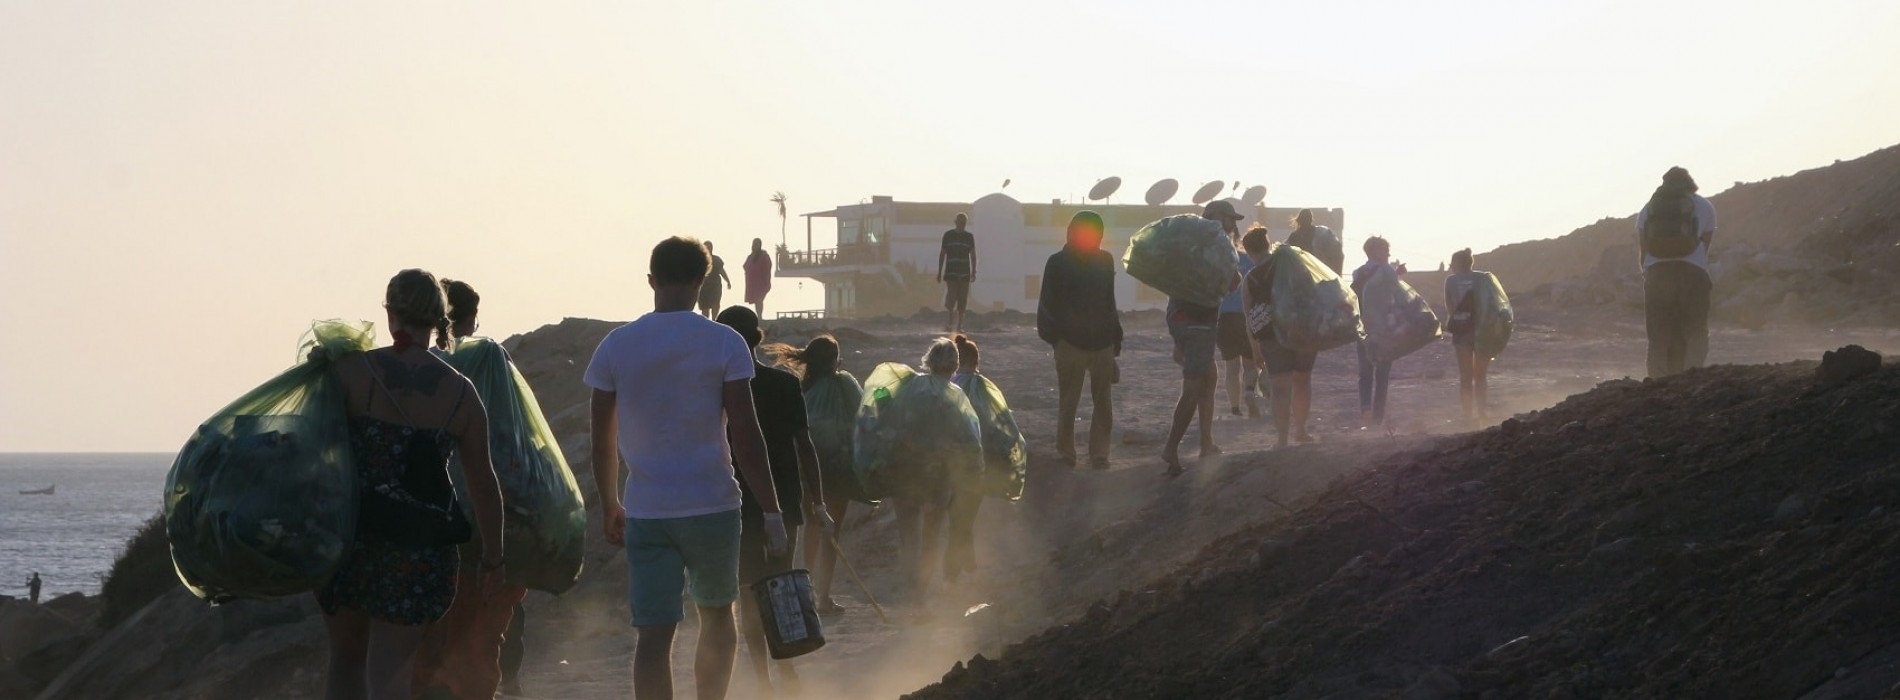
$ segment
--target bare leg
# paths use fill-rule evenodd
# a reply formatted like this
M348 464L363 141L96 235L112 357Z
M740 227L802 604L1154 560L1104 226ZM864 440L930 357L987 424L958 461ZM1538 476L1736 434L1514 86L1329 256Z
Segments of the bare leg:
M1230 407L1234 415L1241 415L1241 408L1242 384L1241 380L1243 360L1237 357L1226 361L1226 372L1227 394L1229 398Z
M1289 440L1293 386L1292 375L1287 373L1270 376L1272 411L1277 437L1276 447L1287 447Z
M671 664L671 650L678 623L638 626L633 663L634 695L636 699L652 700L656 698L669 699L673 697L673 688ZM708 633L702 629L701 638L703 647ZM700 669L696 661L696 672Z
M736 654L737 641L733 618L733 606L729 604L724 606L697 608L700 631L694 666L697 696L701 700L723 700L727 694ZM670 664L666 669L670 679Z
M832 599L832 590L838 554L832 542L832 538L842 539L845 519L850 503L849 499L842 496L827 494L826 509L837 525L834 532L828 536L822 532L822 528L815 528L807 543L807 566L815 572L817 588L816 592L817 602L822 609L834 606ZM812 555L815 547L817 554L816 559Z
M1480 417L1488 417L1488 365L1491 358L1479 356L1474 353L1473 362L1473 397Z
M1187 431L1188 424L1192 419L1201 402L1198 395L1204 383L1200 378L1184 378L1182 390L1173 413L1169 434L1162 457L1164 462L1174 467L1179 464L1178 448Z
M755 675L759 694L763 696L771 696L773 688L769 668L769 650L758 608L743 588L737 602L738 622L743 639L748 660Z
M1473 395L1474 391L1474 366L1475 352L1471 347L1455 346L1455 351L1459 375L1459 385L1461 404L1464 415L1467 419L1474 417Z
M400 625L372 620L368 624L367 651L364 675L370 700L411 700L412 659L427 629L427 625Z
M1295 432L1293 437L1300 442L1310 442L1314 439L1308 434L1307 428L1311 402L1311 372L1294 372L1292 376L1292 399L1291 416Z
M353 700L366 697L367 687L365 669L368 650L369 619L363 612L343 607L335 614L325 614L323 618L328 638L329 655L324 696L327 700Z
M1203 385L1200 395L1199 418L1200 418L1199 429L1201 452L1202 457L1220 454L1220 450L1215 444L1213 438L1213 427L1218 377L1218 371L1212 368L1202 379Z

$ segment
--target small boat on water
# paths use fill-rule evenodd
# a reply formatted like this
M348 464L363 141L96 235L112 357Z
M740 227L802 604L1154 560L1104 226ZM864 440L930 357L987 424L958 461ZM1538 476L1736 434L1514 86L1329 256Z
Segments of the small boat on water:
M50 485L42 489L24 490L17 491L21 495L54 495L56 491L56 484Z

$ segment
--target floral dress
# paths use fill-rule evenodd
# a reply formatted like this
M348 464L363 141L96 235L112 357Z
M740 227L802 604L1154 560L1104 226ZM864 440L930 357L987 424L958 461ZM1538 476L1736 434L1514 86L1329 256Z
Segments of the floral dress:
M352 550L339 566L328 585L317 594L322 610L331 614L344 607L361 610L374 619L400 625L422 625L443 617L456 595L456 577L459 559L457 546L419 547L393 544L376 540L359 531ZM409 460L403 452L415 435L433 438L446 461L438 468L447 469L446 457L451 454L456 440L447 430L409 427L365 416L350 417L351 448L360 488L388 493L402 490L401 479Z

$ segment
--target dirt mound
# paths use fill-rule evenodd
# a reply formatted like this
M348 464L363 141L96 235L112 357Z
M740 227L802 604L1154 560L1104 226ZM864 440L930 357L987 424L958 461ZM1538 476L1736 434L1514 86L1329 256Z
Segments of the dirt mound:
M1833 323L1880 326L1900 322L1900 302L1889 293L1900 278L1900 145L1852 160L1755 183L1739 184L1710 198L1719 213L1720 227L1711 256L1715 318L1756 329L1770 322ZM1505 245L1477 257L1477 267L1498 272L1515 297L1571 307L1642 308L1633 215L1599 221L1558 238ZM1632 211L1646 201L1647 191L1632 193ZM1716 190L1715 183L1702 183L1704 193Z
M1721 366L1650 381L1620 380L1480 433L1444 439L1431 451L1394 457L1336 487L1292 518L1243 530L1206 548L1194 562L1140 590L1097 604L1078 619L1010 647L998 661L976 658L913 698L1152 697L1473 697L1869 697L1900 681L1900 606L1890 592L1900 573L1900 389L1900 368L1891 366L1843 384L1818 385L1814 361L1768 366Z

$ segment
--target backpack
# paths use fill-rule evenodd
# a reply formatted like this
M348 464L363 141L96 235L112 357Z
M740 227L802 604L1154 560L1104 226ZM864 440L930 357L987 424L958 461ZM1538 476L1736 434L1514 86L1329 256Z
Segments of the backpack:
M1342 241L1336 232L1325 226L1317 226L1314 235L1314 255L1323 262L1337 274L1342 272L1344 257Z
M1700 245L1699 223L1696 218L1694 193L1688 190L1665 185L1657 189L1645 207L1645 217L1640 239L1643 252L1652 257L1662 259L1679 259L1693 254Z

